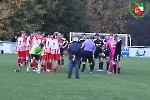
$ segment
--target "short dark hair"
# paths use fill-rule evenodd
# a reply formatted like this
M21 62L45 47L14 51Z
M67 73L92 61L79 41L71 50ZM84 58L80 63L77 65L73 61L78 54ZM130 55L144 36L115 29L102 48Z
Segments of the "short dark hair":
M53 35L55 31L53 30L52 29L49 33L49 35Z
M34 30L31 30L30 32L31 34L34 33Z
M45 44L41 43L38 45L42 48L45 46L43 45Z
M113 37L114 34L112 33L109 35Z
M98 32L97 34L96 32L95 36L99 36Z
M102 39L105 39L105 36L103 35L99 37Z
M114 36L114 39L118 38L118 35L116 33Z
M46 37L50 34L48 32L45 32L44 37Z
M86 35L87 34L83 33L82 36Z
M93 39L95 37L91 36L90 35L89 39Z
M57 36L59 33L60 32L54 32L53 37Z

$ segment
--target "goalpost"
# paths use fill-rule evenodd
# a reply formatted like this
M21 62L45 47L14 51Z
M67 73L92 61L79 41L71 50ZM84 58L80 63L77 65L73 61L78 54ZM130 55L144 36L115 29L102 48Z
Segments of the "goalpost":
M131 47L131 35L127 34L117 34L122 41L123 42L123 46L127 47ZM93 38L96 33L89 33L75 32L70 32L70 41L72 41L72 37L75 36L76 36L80 39L82 35L82 34L86 34L88 36L93 36ZM107 36L111 34L112 33L97 33L101 36L104 35L102 36Z

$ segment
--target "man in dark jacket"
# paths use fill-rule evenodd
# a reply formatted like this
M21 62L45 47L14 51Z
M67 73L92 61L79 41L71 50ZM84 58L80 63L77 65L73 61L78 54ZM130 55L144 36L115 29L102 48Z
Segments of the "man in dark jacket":
M77 79L81 78L79 76L79 72L78 68L79 70L79 66L81 58L81 46L78 42L78 38L77 37L73 37L73 42L69 45L68 49L69 59L69 64L68 71L69 69L68 74L68 78L71 78L73 67L75 67L75 75Z

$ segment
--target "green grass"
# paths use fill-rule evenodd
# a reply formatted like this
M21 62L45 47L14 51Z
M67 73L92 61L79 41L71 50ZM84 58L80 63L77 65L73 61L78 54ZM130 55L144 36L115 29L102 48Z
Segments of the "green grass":
M34 73L31 69L29 74L24 73L26 72L25 68L19 68L17 65L17 55L11 54L0 54L0 100L149 100L150 96L150 79L149 77L150 73L149 68L150 70L150 59L146 58L122 58L121 61L121 75L118 76L106 74L105 72L98 72L94 71L94 73L90 74L87 69L89 68L87 66L85 74L80 74L80 79L75 79L75 77L74 72L71 79L67 79L67 67L68 60L69 59L65 58L65 67L63 68L58 68L58 74L43 72L40 74ZM20 72L14 72L15 68L20 70Z

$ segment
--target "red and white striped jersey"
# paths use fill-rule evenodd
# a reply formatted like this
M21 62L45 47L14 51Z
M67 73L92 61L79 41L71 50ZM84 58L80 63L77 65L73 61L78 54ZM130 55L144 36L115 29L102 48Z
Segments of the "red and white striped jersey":
M26 50L31 50L31 44L30 40L31 36L29 36L28 38L27 36L26 45Z
M60 46L61 40L58 38L52 38L51 45L51 52L49 53L54 54L60 54Z
M16 42L17 47L17 51L25 51L26 49L26 37L25 36L22 36L18 37L18 38Z
M33 36L32 41L31 39L32 44L31 42L32 46L32 47L36 45L38 45L38 36Z
M44 38L39 37L38 40L38 46L40 43L44 43Z
M45 39L45 50L48 54L49 52L50 54L51 48L52 37L49 37Z

